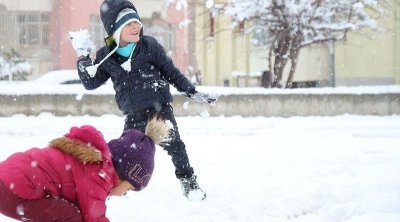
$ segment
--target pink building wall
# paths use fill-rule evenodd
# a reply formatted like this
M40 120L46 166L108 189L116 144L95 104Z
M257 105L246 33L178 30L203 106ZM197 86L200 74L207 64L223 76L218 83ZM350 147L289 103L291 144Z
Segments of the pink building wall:
M53 11L51 17L51 49L53 58L54 69L72 69L76 68L76 55L73 49L70 41L68 37L68 31L75 31L81 29L89 29L90 23L90 15L99 15L101 0L84 0L86 1L78 0L53 0Z
M52 0L53 5L53 9L51 17L50 37L52 57L53 69L76 69L76 55L73 49L70 41L68 37L68 31L75 31L81 29L89 29L90 23L90 15L99 15L99 8L103 0ZM180 23L188 17L188 12L186 8L182 8L181 10L177 10L175 4L170 4L168 8L166 22L173 24L174 30L174 46L173 53L171 56L175 64L184 74L188 74L188 68L190 61L190 55L188 36L188 27L180 27Z
M180 23L187 18L187 8L182 8L181 10L177 10L175 4L170 4L168 7L166 21L174 26L174 47L172 56L171 56L175 64L184 74L188 74L189 59L188 40L188 36L186 35L188 27L180 27Z

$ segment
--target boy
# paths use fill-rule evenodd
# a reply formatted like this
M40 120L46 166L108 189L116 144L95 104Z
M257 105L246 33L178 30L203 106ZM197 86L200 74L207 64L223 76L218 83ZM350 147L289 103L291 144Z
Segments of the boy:
M217 101L217 97L197 92L194 85L175 67L171 59L167 56L164 48L152 37L143 35L143 27L136 9L130 1L124 0L106 0L102 3L100 12L103 24L109 36L106 39L106 45L97 52L94 64L88 56L90 52L90 47L76 45L72 39L74 47L78 56L77 66L79 75L85 88L89 90L95 89L111 78L116 92L115 98L119 108L126 116L124 130L133 129L144 130L148 118L156 114L171 122L173 126L170 141L162 145L171 157L176 170L175 174L181 183L183 194L187 197L194 193L196 197L206 198L206 194L199 186L189 161L183 141L181 140L171 104L172 96L169 90L170 83L185 95L198 102L204 102L213 103Z

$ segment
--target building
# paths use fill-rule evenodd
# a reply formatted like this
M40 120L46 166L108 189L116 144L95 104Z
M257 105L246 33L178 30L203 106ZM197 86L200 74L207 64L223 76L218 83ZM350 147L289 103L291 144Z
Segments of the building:
M400 84L400 18L388 16L378 22L386 32L370 32L364 36L354 32L350 32L346 41L331 44L315 45L301 50L294 80L297 84L306 83L315 86L342 86L396 84ZM248 86L260 86L260 73L267 69L268 44L253 44L253 34L244 31L253 24L249 22L238 24L232 30L232 20L221 14L215 17L202 5L196 5L195 25L196 29L196 53L197 67L203 75L203 82L207 85ZM222 0L217 3L224 3L228 0ZM284 76L281 80L285 81L288 77ZM400 12L398 5L396 11Z
M76 55L72 47L68 34L69 31L76 31L80 29L88 29L95 43L97 48L99 48L104 45L104 38L107 36L103 27L99 14L99 7L103 0L87 0L83 1L77 0L0 0L0 30L2 34L0 37L0 51L8 51L12 48L21 54L33 66L33 75L28 78L33 79L51 70L68 69L75 69L76 65ZM180 27L180 19L185 11L176 10L171 4L168 8L163 0L152 0L138 1L132 1L137 9L144 25L144 34L154 36L166 49L174 60L178 67L187 72L189 68L187 56L190 53L188 49L186 40L181 41L178 39L186 39L181 35L185 35L189 31L184 27Z
M400 6L398 2L395 5L395 12L393 16L389 16L378 21L378 25L382 30L379 32L368 32L362 35L358 33L351 33L348 37L347 41L336 44L334 52L335 75L336 85L377 85L400 84L400 18L398 14L400 13Z

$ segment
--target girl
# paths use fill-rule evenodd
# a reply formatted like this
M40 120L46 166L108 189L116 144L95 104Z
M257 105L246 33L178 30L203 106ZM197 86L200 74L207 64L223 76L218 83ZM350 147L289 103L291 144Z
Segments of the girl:
M122 196L129 190L141 190L149 183L154 167L154 157L155 145L161 142L168 134L168 129L164 122L160 120L153 119L148 124L145 134L135 130L126 131L120 138L110 141L110 148L99 131L92 126L86 125L79 127L72 127L69 132L62 137L52 140L45 149L33 148L26 151L14 154L0 164L0 213L20 221L55 221L76 222L109 221L105 215L106 211L105 199L110 195ZM131 149L132 145L139 149ZM122 159L127 157L129 161Z

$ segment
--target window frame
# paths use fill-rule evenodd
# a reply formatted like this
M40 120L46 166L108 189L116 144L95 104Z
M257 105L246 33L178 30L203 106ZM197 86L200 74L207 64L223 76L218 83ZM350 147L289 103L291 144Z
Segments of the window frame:
M16 13L16 21L18 33L18 39L17 41L20 46L29 47L42 46L47 47L50 43L50 13L39 12L31 11L24 11Z

